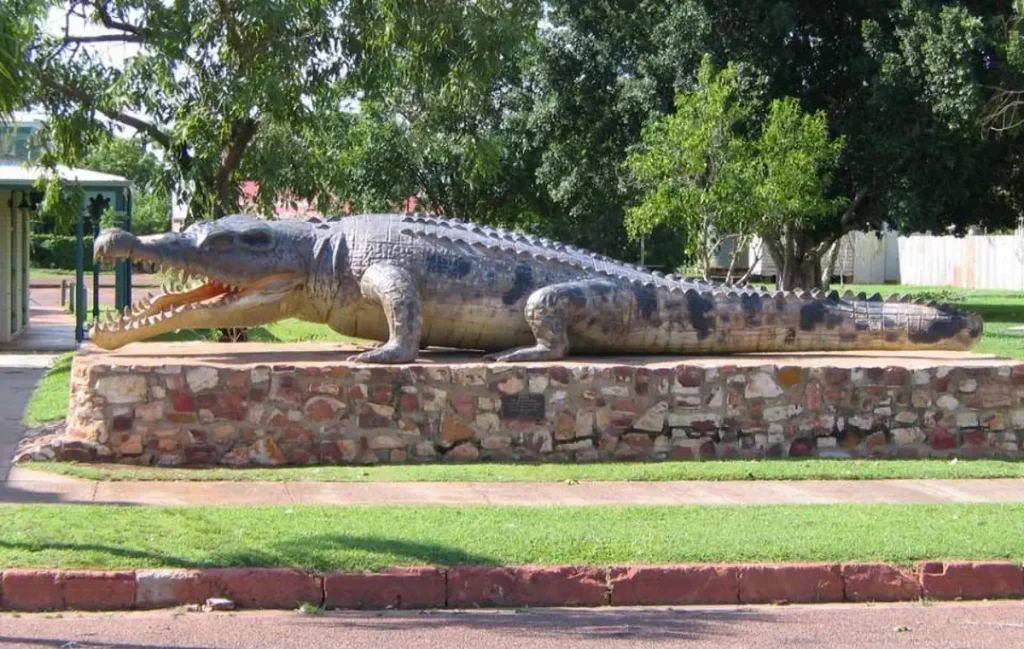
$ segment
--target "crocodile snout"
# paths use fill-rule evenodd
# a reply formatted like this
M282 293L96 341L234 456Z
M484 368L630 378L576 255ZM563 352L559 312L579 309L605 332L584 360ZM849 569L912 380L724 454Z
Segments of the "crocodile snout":
M131 257L135 246L138 240L133 234L121 229L115 228L103 231L94 243L94 260L98 261L109 260L119 260Z

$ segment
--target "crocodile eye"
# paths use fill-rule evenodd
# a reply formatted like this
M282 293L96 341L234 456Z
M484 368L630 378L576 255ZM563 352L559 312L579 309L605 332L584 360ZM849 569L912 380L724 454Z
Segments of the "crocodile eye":
M262 229L255 229L243 232L240 236L240 240L246 245L251 247L264 248L268 247L273 243L271 234L268 230Z
M229 232L216 232L209 235L204 242L204 247L214 250L221 251L228 250L232 245L234 241L234 235Z

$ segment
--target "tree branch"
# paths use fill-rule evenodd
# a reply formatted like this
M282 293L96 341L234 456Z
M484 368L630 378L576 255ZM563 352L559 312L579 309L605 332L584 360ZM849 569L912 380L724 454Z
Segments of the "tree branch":
M148 35L148 30L125 22L114 20L108 10L107 3L102 0L96 0L92 3L98 14L103 25L107 28L141 36Z
M246 118L232 127L233 137L230 147L225 153L222 159L221 165L214 178L214 189L219 199L224 198L224 193L231 173L237 169L248 146L258 129L258 122L250 118Z
M226 26L227 36L228 40L231 45L242 57L243 62L246 51L243 41L239 32L234 10L228 5L226 0L217 0L217 5Z
M819 258L825 254L834 243L840 239L848 232L852 229L854 219L858 208L868 196L870 193L870 184L858 190L841 217L840 220L838 233L834 233L823 238L811 252L813 256Z
M171 144L170 134L162 130L156 125L124 112L93 105L94 103L88 93L80 89L63 84L55 80L50 75L42 75L43 84L53 90L77 101L82 104L90 107L112 120L133 128L149 136L165 148L169 149Z
M77 43L81 44L86 43L100 43L113 42L136 43L142 43L146 41L141 35L133 34L106 34L102 35L66 35L63 39L63 44Z

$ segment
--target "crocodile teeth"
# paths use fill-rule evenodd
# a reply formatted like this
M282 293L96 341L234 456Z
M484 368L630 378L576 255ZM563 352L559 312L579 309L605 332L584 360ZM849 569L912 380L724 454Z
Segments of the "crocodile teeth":
M899 295L897 294L890 294L890 295L886 297L885 302L890 303L900 302L901 300Z
M880 293L877 292L868 298L868 301L873 302L881 302L883 299Z
M856 294L856 299L860 301L865 301L867 300L867 296L865 292L860 292Z
M856 299L856 297L852 290L848 290L843 293L842 298L845 300L852 300Z

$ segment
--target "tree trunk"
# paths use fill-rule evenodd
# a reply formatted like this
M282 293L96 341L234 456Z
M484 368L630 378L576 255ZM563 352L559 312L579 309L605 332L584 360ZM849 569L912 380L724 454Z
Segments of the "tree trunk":
M774 246L770 248L779 270L777 277L777 289L789 291L799 289L809 290L827 288L827 282L824 281L823 265L827 265L828 259L822 260L828 249L807 240L803 232L795 228L786 228L785 239L781 246Z
M829 250L826 263L823 265L820 280L821 287L825 289L829 288L834 274L839 255L842 245L842 239L841 237L832 244Z

